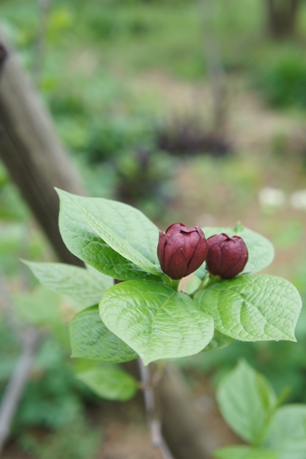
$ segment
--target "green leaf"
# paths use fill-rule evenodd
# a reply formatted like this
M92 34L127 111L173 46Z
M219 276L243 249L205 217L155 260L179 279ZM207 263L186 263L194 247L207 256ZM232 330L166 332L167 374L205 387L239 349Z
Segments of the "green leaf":
M270 425L267 436L264 442L265 446L273 448L279 452L278 459L305 459L306 455L306 405L298 404L289 404L278 409Z
M110 363L117 363L126 362L137 358L137 354L107 328L102 321L99 315L98 307L94 306L86 309L76 314L69 324L72 353L72 357L77 358L82 358L99 360Z
M85 383L94 393L100 397L110 400L114 400L125 401L131 399L135 394L137 390L137 383L133 377L123 370L118 367L115 367L103 365L96 366L91 368L77 374L78 379Z
M199 307L188 295L177 292L167 285L148 281L139 281L135 280L122 283L115 286L105 292L100 303L100 314L104 323L110 330L124 341L141 356L146 365L155 360L161 359L181 357L198 353L209 343L213 336L213 319L201 312Z
M251 368L247 363L241 361L234 370L231 371L221 382L217 390L217 398L220 410L227 423L232 429L236 433L247 442L254 443L261 438L263 431L266 427L267 420L275 408L277 401L272 388L264 377Z
M100 198L94 198L82 197L71 194L61 190L57 190L60 200L59 228L64 242L70 251L86 263L92 266L102 273L121 280L154 277L150 274L145 272L135 264L125 258L114 250L102 239L96 233L91 227L86 220L83 209L90 211L92 216L98 220L101 219L111 224L111 218L116 211L107 214L112 206L116 209L117 205L122 206L126 213L130 211L135 218L134 224L138 229L138 234L143 227L143 231L141 241L145 244L145 235L148 235L147 243L152 245L156 242L155 251L157 246L158 231L156 227L139 212L127 205ZM120 221L120 213L118 213L116 220L122 232L122 237L124 237L125 223L124 217ZM133 231L133 227L127 227L128 234ZM143 226L143 220L146 220L147 226ZM137 215L139 219L137 226ZM140 243L138 247L142 247ZM144 218L142 219L139 214Z
M97 304L100 300L105 290L113 285L113 279L93 269L90 270L61 263L40 263L28 262L24 262L31 270L38 280L46 287L58 293L72 297L85 307Z
M257 272L267 267L274 259L274 248L270 241L263 236L249 229L240 225L235 229L224 227L207 227L203 228L204 233L207 238L215 234L225 233L231 237L235 235L242 237L248 249L249 255L248 261L244 269L244 272ZM205 262L196 273L198 277L202 278L206 275Z
M215 323L215 328L220 332L235 339L243 341L274 340L283 340L296 341L294 334L296 324L302 305L300 295L294 286L283 278L267 275L243 275L232 279L215 283L200 291L195 296L195 300L200 303L202 311L213 316Z
M216 459L278 459L278 454L274 451L242 445L235 445L232 446L221 448L213 452L213 454Z
M112 220L105 219L107 224L96 218L92 216L88 210L82 207L81 209L88 224L110 247L125 258L129 260L142 269L156 275L163 274L156 259L157 256L150 252L149 254L156 264L151 261L134 247L138 247L147 254L145 238L146 234L145 229L141 225L141 220L139 223L141 231L136 232L136 229L140 229L138 225L136 225L133 232L133 227L131 224L134 220L135 216L131 215L130 206L119 213L117 207L123 204L112 201L112 206L106 210L113 216ZM122 219L126 226L126 232L129 226L131 226L130 233L129 234L122 230ZM141 245L138 244L138 240L141 236ZM156 242L155 249L155 253L157 250L157 241L153 241Z

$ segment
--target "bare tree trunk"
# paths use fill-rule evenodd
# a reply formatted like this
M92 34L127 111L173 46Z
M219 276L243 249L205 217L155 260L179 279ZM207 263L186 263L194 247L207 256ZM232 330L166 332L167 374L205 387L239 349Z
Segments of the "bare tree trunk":
M295 36L298 13L299 8L301 4L301 0L265 0L266 7L267 11L267 15L268 31L271 36L275 38L283 38Z

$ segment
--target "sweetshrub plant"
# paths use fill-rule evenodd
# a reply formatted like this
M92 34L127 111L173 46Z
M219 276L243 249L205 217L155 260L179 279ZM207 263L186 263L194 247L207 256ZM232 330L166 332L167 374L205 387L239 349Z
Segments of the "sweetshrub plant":
M58 263L27 263L41 283L57 292L70 295L80 302L80 310L70 321L70 338L73 357L93 361L79 369L79 377L101 396L123 400L132 397L137 387L136 381L121 369L112 365L133 360L140 357L145 365L160 359L170 359L188 356L204 351L221 348L233 341L286 340L295 341L294 331L301 307L301 298L295 287L284 278L256 273L270 264L274 255L273 246L266 238L240 225L235 228L187 228L181 224L171 225L164 235L148 218L135 208L122 203L100 198L79 197L58 189L60 200L59 228L63 239L69 250L85 262L85 269ZM190 273L195 268L194 276L184 291L180 291L179 283L182 276ZM206 255L213 267L214 276L208 272L205 261ZM215 258L210 256L211 246L215 248ZM171 240L171 232L179 231ZM210 236L222 235L212 241ZM171 267L171 262L176 263L176 268ZM221 271L216 275L218 266Z

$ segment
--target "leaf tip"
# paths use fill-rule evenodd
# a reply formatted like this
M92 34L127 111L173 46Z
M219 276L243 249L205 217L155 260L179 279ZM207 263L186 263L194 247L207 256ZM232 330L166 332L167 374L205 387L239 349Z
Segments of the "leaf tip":
M54 186L54 190L55 190L57 194L60 199L64 197L64 196L68 196L73 194L69 192L59 188L55 187Z
M145 367L146 366L147 366L155 360L151 358L147 358L140 356L141 359Z
M58 194L59 197L63 191L63 190L57 187L54 187L55 192Z
M20 258L19 261L27 266L29 266L30 267L32 263L32 262L29 261L22 258Z

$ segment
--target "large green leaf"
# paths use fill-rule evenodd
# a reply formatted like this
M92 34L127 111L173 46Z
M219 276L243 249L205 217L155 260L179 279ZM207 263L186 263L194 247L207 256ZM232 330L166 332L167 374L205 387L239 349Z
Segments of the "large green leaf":
M84 213L84 207L96 219L105 221L111 225L112 221L111 218L116 211L110 212L112 206L121 205L126 211L130 210L135 219L134 226L138 228L138 234L143 227L143 233L141 238L142 244L137 245L134 250L142 249L142 245L145 244L145 234L149 236L147 242L153 247L156 242L155 251L157 246L158 232L157 228L142 214L131 207L114 201L110 201L100 198L94 198L82 197L71 194L61 190L57 190L60 200L59 228L64 242L71 252L85 262L105 274L121 280L149 277L154 277L145 272L139 267L112 249L91 227L86 220ZM123 217L120 221L120 212L116 220L120 222L120 227L123 235L126 222ZM132 233L132 223L128 228L128 234ZM152 226L147 222L147 225L151 230L144 225L143 220L150 222ZM137 225L137 217L139 217L138 226ZM135 232L135 239L138 237ZM137 216L133 212L137 212ZM143 215L143 219L139 215Z
M113 216L112 220L108 221L104 223L101 218L97 219L87 209L82 207L82 211L87 223L110 247L125 258L129 260L142 269L156 275L160 275L162 273L156 259L156 253L153 258L151 251L143 250L147 247L141 239L142 245L138 245L140 234L144 240L143 230L137 232L133 232L132 228L129 234L127 230L133 221L134 222L135 216L131 213L130 209L134 209L129 206L125 211L119 213L117 207L123 204L113 201L112 202L112 206L108 206L106 212L108 212ZM134 247L138 247L144 252L149 254L154 261L153 262ZM122 220L126 226L126 232L122 230ZM157 250L157 240L154 240L155 244L155 253ZM119 230L116 228L120 220ZM147 240L148 244L150 244L150 239Z
M266 438L264 442L265 447L266 446L274 449L279 452L278 459L306 459L306 405L298 404L290 404L282 407L278 409L275 416L272 421Z
M92 270L76 267L71 265L60 263L43 263L25 262L39 281L46 287L56 292L72 297L85 307L97 304L100 300L105 290L113 285L113 279L95 270L91 269Z
M248 249L249 256L248 261L244 269L244 272L257 272L265 268L273 261L274 255L274 248L270 241L263 236L239 224L236 229L225 227L208 227L202 228L207 239L212 235L224 233L231 237L235 235L242 237ZM206 274L205 263L195 272L202 279Z
M195 296L195 300L200 303L202 311L209 314L214 318L215 326L218 331L235 339L243 341L274 340L286 340L295 341L294 331L302 304L299 293L293 285L283 278L267 275L243 275L232 279L215 283L200 291Z
M227 447L221 448L214 452L214 457L217 459L279 459L278 452L265 449L258 448L254 448L249 446L241 445L234 445Z
M70 334L72 353L72 357L77 358L82 358L99 360L110 363L119 363L129 361L137 358L137 354L107 328L102 321L99 315L98 307L94 306L86 309L76 314L70 322Z
M120 368L106 365L96 365L96 366L77 373L77 377L89 387L94 393L100 397L111 400L125 401L131 399L135 394L137 390L137 383L133 377Z
M240 437L249 442L254 443L261 438L263 431L266 427L266 421L275 408L277 401L273 390L266 379L260 374L255 371L246 363L241 361L234 370L224 377L217 390L217 398L220 410L227 423Z
M160 283L134 280L122 283L115 286L105 292L100 303L100 314L103 321L110 330L124 341L141 356L145 364L158 359L181 357L198 353L209 343L213 336L213 319L201 311L199 307L188 295L177 292L168 286Z

